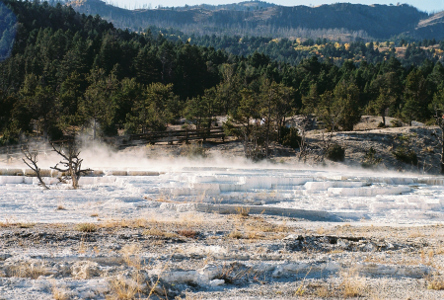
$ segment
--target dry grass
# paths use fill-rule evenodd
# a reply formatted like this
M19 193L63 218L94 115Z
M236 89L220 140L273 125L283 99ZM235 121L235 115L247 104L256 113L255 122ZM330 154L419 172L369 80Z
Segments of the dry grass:
M206 222L203 216L204 215L193 213L188 213L184 214L181 214L178 219L171 223L174 225L180 227L196 228L202 225Z
M261 239L265 239L265 236L262 234L258 232L252 231L250 232L248 232L246 236L247 239L256 239L260 240Z
M40 277L41 276L46 276L51 274L50 270L42 264L36 264L28 262L22 262L24 263L17 264L9 268L8 272L7 270L7 275L11 277L16 277L27 278L36 279Z
M437 249L435 251L435 255L440 255L444 254L444 247L441 245L439 245Z
M246 207L236 207L235 209L237 213L243 217L245 217L249 216L250 208Z
M351 298L361 296L364 291L366 287L366 280L365 278L360 276L355 272L350 272L341 274L342 278L342 283L341 281L340 288L341 290L344 298Z
M233 239L239 239L243 238L243 234L239 231L237 230L233 230L235 231L232 231L226 236Z
M71 274L74 279L78 279L83 280L89 279L95 276L99 276L100 275L99 266L97 263L89 261L85 260L87 261L79 261L73 264L71 268Z
M109 282L110 288L110 294L105 298L111 300L122 300L145 299L150 299L152 295L160 293L158 292L165 292L166 299L168 299L167 292L159 287L161 275L167 268L168 264L166 264L161 268L157 278L145 278L144 271L146 271L146 265L142 263L142 256L141 258L142 246L139 244L131 244L122 248L121 253L127 266L132 267L132 271L117 275Z
M326 234L328 232L325 228L321 227L319 227L316 231L317 234L322 235Z
M83 236L80 241L79 247L78 249L78 253L81 254L85 254L89 249L88 245L85 242Z
M35 226L37 224L33 223L20 223L16 225L20 228L31 228Z
M425 249L421 249L420 254L422 264L427 265L432 265L434 261L434 257L435 253L434 253L433 249L429 249L429 250L427 253Z
M100 226L102 228L114 229L121 228L128 228L133 227L135 220L121 219L116 220L114 219L106 219L97 226Z
M186 230L179 230L177 233L182 236L189 238L193 238L193 239L197 237L199 233L199 232L193 230L189 230L185 229Z
M321 298L325 298L330 297L330 293L329 289L325 286L320 286L316 288L315 294L316 296Z
M179 236L175 233L164 231L157 228L152 228L144 231L143 234L144 235L154 236L168 238L174 238Z
M305 293L307 288L305 284L305 282L306 278L311 271L312 270L312 266L307 272L305 276L301 282L301 283L298 288L295 292L294 297L303 296Z
M151 235L165 236L165 234L159 231L188 230L192 230L197 231L204 224L210 224L201 214L191 213L185 213L187 214L182 214L177 218L170 218L158 220L153 218L149 219L142 218L132 219L105 219L96 226L110 230L110 229L115 230L121 228L146 228L146 234ZM210 225L215 225L212 221ZM175 230L174 227L178 227Z
M434 275L428 278L427 280L428 284L427 283L427 288L433 290L440 290L438 291L444 290L444 279L443 277L438 275L439 274L434 274Z
M97 226L95 224L91 223L78 223L75 228L77 231L86 232L90 233L93 232L97 231Z
M140 270L141 266L141 260L140 253L141 255L142 246L138 244L132 244L124 246L120 252L123 256L125 262L128 266L133 267L138 270Z
M283 237L282 234L290 232L291 228L287 227L286 222L278 225L271 223L267 221L262 217L254 217L256 216L245 219L240 219L237 223L237 227L243 228L246 234L246 238L251 239L278 239Z
M146 282L142 273L144 266L142 263L142 259L141 255L142 251L142 246L139 244L131 244L124 246L120 252L123 257L123 259L127 266L132 268L131 275L132 276L128 277L129 274L121 274L113 278L110 282L110 294L106 299L120 300L139 299L149 299L153 292L153 288L150 288L150 284ZM149 293L147 298L143 296L145 293ZM154 285L157 286L159 278ZM148 286L148 292L146 289Z
M392 263L392 261L387 259L383 254L382 256L378 253L371 253L365 257L363 261L369 263L379 264L383 264Z
M141 256L142 246L138 244L131 244L124 246L120 252L127 266L133 268L133 273L132 278L128 278L122 274L115 277L110 281L110 288L111 292L107 299L120 300L125 300L140 299L142 292L143 280L140 272L142 268L142 263Z
M140 293L140 289L136 283L128 280L125 277L121 276L117 276L110 281L110 285L111 293L107 298L107 299L112 300L131 300L136 299L136 295Z
M149 226L149 224L154 222L156 221L149 221L145 219L141 218L139 218L132 221L132 227L137 228L145 228Z
M162 193L160 193L155 201L165 203L174 203L177 201L172 200L170 195L166 195ZM145 199L149 200L146 198L145 198Z
M425 235L424 233L419 231L420 230L417 230L412 232L407 236L410 238L415 238L424 237Z
M66 300L70 299L69 293L66 289L57 287L58 286L53 286L52 291L52 293L54 300Z

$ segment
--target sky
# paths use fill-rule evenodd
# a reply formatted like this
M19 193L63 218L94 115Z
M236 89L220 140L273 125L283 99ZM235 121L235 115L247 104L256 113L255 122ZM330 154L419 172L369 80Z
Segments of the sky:
M141 8L155 8L159 5L166 7L191 5L206 4L210 4L214 5L221 4L229 4L239 2L239 0L105 0L105 2L128 9ZM398 2L390 0L334 0L269 0L265 1L268 2L286 6L296 6L298 5L315 6L323 4L328 4L340 2L344 2L364 4L368 5L373 4L384 4L388 5L391 4L396 5ZM444 0L405 0L398 3L405 3L418 8L419 10L429 12L436 12L444 10Z

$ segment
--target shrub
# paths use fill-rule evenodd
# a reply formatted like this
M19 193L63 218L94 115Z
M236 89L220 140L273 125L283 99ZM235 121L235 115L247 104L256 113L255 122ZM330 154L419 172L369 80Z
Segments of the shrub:
M400 120L394 119L390 121L392 127L402 127L402 122Z
M189 238L195 238L200 234L197 231L186 229L182 230L179 230L177 233L182 236Z
M280 134L279 141L283 146L287 146L293 148L298 148L300 147L301 137L299 136L297 128L292 127L290 128L282 126L280 130Z
M195 143L187 145L184 145L181 149L181 155L185 156L189 158L203 158L207 156L206 152L207 150L203 145L203 143L199 142L201 143Z
M336 144L332 144L330 145L329 145L326 151L326 158L328 159L337 162L346 160L345 159L345 151L340 145Z
M412 165L417 166L418 162L417 154L413 151L407 151L405 148L401 147L399 148L397 148L393 153L393 154L397 160L403 162L407 164L411 164Z
M239 239L243 238L243 236L241 232L237 230L235 230L231 232L228 235L229 238L235 239Z
M382 159L376 156L376 151L372 146L366 153L361 163L361 166L364 168L372 168L377 166L381 163Z
M76 226L76 230L83 232L95 232L97 229L96 225L92 223L81 223Z

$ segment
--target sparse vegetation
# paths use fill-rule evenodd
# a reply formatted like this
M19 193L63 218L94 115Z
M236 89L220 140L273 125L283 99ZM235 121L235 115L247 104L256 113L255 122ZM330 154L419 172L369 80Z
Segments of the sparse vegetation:
M428 283L427 285L428 289L437 290L439 291L444 290L444 277L437 274L433 274L433 275L428 277L427 281Z
M250 208L246 207L235 207L236 211L239 215L243 217L247 217L249 216Z
M328 146L326 150L325 157L330 160L337 162L344 161L345 159L345 151L340 145L336 144L332 144Z
M141 291L137 283L131 280L126 278L122 275L117 276L110 281L110 287L111 291L109 297L106 299L113 300L131 300L136 299L136 295L140 295Z
M243 234L239 231L237 230L233 230L235 231L231 231L227 236L230 238L235 239L239 239L243 238Z
M206 154L207 150L203 145L203 143L193 143L189 144L186 144L181 147L181 155L183 155L189 158L204 158L208 155Z
M197 237L199 233L197 231L186 229L182 230L179 230L177 233L182 236L189 238L195 238Z
M412 150L407 150L403 147L397 147L393 152L393 154L397 160L410 165L417 166L418 162L418 158L416 153Z
M58 286L53 286L52 289L52 294L54 298L54 300L69 300L70 298L69 293L66 289L57 287Z
M6 275L10 277L13 276L24 278L38 279L40 276L44 276L49 275L51 274L50 270L41 262L32 261L30 262L23 262L15 265L6 270Z
M403 125L401 121L396 119L394 119L390 121L392 127L402 127L402 125Z
M66 210L66 208L61 204L59 204L56 209L57 210Z
M376 151L373 147L370 147L370 148L366 153L361 163L361 166L364 168L374 168L378 166L382 161L382 158L378 157Z
M365 278L351 272L352 273L346 273L342 275L342 281L340 285L343 295L344 298L352 298L356 297L361 296L365 289L366 285L366 280Z
M90 233L97 231L97 229L98 229L96 225L92 223L81 223L75 226L76 230L83 232Z
M33 223L19 223L18 226L20 228L31 228L35 226L37 224Z
M142 233L145 235L161 237L168 238L174 238L178 237L178 234L171 232L161 230L157 228L151 228L146 230Z

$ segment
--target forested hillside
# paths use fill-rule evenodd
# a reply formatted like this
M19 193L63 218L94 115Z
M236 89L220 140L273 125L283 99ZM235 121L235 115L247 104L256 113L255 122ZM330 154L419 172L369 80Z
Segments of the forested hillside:
M272 36L274 38L288 38L295 37L316 39L325 38L336 41L340 38L344 41L371 40L384 40L403 35L417 40L430 39L444 39L443 20L439 16L431 15L419 11L414 7L406 5L367 5L340 3L310 7L301 5L292 7L273 5L258 1L230 5L210 6L205 5L177 8L165 8L128 10L108 5L104 2L99 0L76 0L68 3L78 12L94 15L98 14L120 28L128 28L136 31L153 25L162 28L169 28L178 29L187 34L208 35Z
M435 39L419 41L406 40L401 37L393 41L375 42L365 42L361 41L349 42L335 42L325 39L303 39L299 38L293 39L250 36L240 36L236 35L232 36L202 35L187 35L180 31L172 29L163 29L152 26L149 28L152 33L160 34L167 39L173 41L181 41L200 46L213 47L216 49L222 49L229 53L241 56L248 56L256 52L264 53L272 59L294 65L298 64L304 59L316 56L321 60L327 58L332 60L336 65L341 65L344 61L351 60L357 63L365 60L370 63L376 63L385 61L393 57L399 59L404 66L419 65L426 59L433 61L443 61L444 46L443 42L438 43Z
M95 17L77 14L71 7L7 0L6 4L17 16L17 34L11 56L1 63L0 86L0 132L2 144L16 142L22 135L46 135L53 140L70 131L94 126L100 134L113 135L120 129L132 134L162 129L184 116L199 128L206 128L215 115L229 115L231 122L227 129L247 142L267 145L273 140L290 144L294 133L283 129L286 119L295 113L312 114L323 121L329 130L350 130L364 112L395 116L407 121L413 120L426 121L432 118L435 108L444 103L444 68L440 62L424 61L417 67L405 67L394 57L376 64L363 61L356 65L351 59L338 66L327 58L321 62L315 56L305 59L295 66L274 61L264 54L256 53L244 58L211 48L195 46L179 41L173 42L147 31L139 34L114 28L112 24ZM248 118L262 119L265 124L248 124Z

